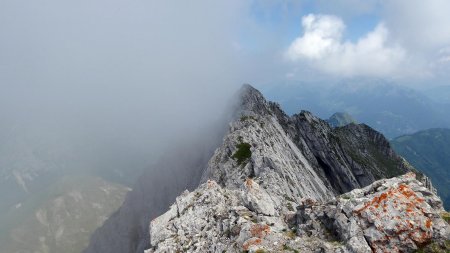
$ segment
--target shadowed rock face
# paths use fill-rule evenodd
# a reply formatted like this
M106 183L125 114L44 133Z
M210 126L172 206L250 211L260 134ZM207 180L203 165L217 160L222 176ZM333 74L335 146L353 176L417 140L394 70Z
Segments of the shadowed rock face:
M221 187L232 190L240 189L250 177L257 184L262 193L252 197L247 196L245 201L250 211L270 215L279 215L281 211L293 211L300 198L311 198L322 201L332 199L335 195L368 185L378 179L402 174L409 170L408 165L390 149L389 144L382 135L365 125L349 125L342 128L333 129L324 121L307 112L288 117L277 104L265 100L261 93L249 85L244 85L240 92L240 98L234 109L234 118L230 124L221 144L212 155L212 149L196 149L188 148L179 153L189 152L187 163L178 156L173 156L159 164L159 169L143 174L133 191L129 193L122 207L92 237L90 247L84 252L139 252L150 247L148 227L150 220L161 214L175 201L175 197L185 189L193 189L199 184L213 180ZM272 199L273 203L257 202L261 199Z
M412 168L392 150L389 143L382 134L365 125L350 124L344 127L333 129L324 121L305 111L290 117L285 114L276 103L267 102L259 91L246 84L242 89L242 96L240 110L236 113L239 117L231 124L229 134L225 137L223 146L219 149L211 160L210 165L203 177L203 181L215 174L219 183L224 181L217 177L218 172L223 172L223 167L229 167L233 171L233 165L226 166L226 162L230 160L227 155L239 142L250 142L254 148L254 154L246 167L238 173L245 177L266 167L270 168L280 160L286 162L292 160L292 155L283 160L278 156L291 152L302 159L290 164L307 168L311 167L329 191L336 193L342 193L365 186L378 179L395 176L403 174ZM230 177L222 173L221 176L229 181ZM312 178L316 175L309 175L302 178ZM218 155L223 159L217 163ZM314 189L320 195L321 190ZM245 139L243 135L247 135L249 139ZM258 160L263 160L259 165ZM247 170L247 174L241 172Z
M175 147L166 154L155 166L144 173L138 180L134 186L132 191L128 193L123 204L92 236L88 248L84 251L85 253L98 252L118 253L129 252L142 252L150 245L149 239L148 222L163 213L179 194L186 189L194 189L198 184L202 170L205 166L214 149L209 142L206 144L201 142L191 142L186 145Z

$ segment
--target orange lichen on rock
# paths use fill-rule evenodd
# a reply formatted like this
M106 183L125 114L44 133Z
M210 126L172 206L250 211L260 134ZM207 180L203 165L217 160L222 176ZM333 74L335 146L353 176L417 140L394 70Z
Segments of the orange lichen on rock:
M427 228L431 228L432 223L431 219L427 219L425 225Z
M376 196L370 201L365 204L361 209L357 210L355 210L356 213L360 213L366 209L368 208L373 211L375 211L375 209L379 208L380 204L382 204L383 208L386 208L385 203L388 198L389 197L393 195L392 192L392 190L390 190L386 192L379 195L381 196Z
M393 252L391 247L386 248L390 241L385 238L397 238L402 241L408 239L419 245L429 242L432 237L432 220L426 216L427 205L423 198L418 197L416 193L406 184L401 184L396 187L390 188L363 204L359 209L355 209L354 213L358 215L361 219L365 219L376 228L380 237L376 240L371 241L370 245L374 252Z
M243 250L247 251L252 246L256 245L260 245L262 241L260 238L252 238L248 240L243 244Z
M409 187L404 184L401 184L398 188L398 189L404 196L408 198L412 197L416 197L416 195Z
M263 238L268 234L270 233L270 227L267 225L256 224L252 226L251 225L250 232L253 237Z

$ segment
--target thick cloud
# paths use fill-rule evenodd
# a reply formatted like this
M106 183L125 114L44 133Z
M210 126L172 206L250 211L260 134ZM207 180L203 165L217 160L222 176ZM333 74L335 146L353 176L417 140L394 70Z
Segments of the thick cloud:
M383 1L383 8L382 17L397 41L399 41L408 52L411 59L409 64L406 67L413 70L408 73L411 76L422 75L428 78L433 78L440 82L448 82L450 70L450 62L447 60L450 56L450 29L450 1L442 0L432 0L428 1L412 0L399 0L395 1Z
M219 118L232 94L244 82L233 42L237 40L240 22L247 5L237 0L214 2L207 0L188 1L180 0L169 1L121 0L78 1L44 0L39 2L26 0L5 0L0 3L0 113L0 139L24 140L20 147L40 146L36 140L54 140L60 142L52 146L71 148L71 153L87 153L107 156L124 164L136 163L136 152L144 153L141 158L150 157L160 153L181 139L196 134L202 136L202 131ZM14 152L6 142L2 141L3 150ZM40 144L41 149L49 148Z
M312 64L320 70L333 74L337 74L343 76L352 76L356 75L367 76L385 76L391 74L397 70L405 56L405 52L400 46L389 44L388 40L389 32L383 24L379 24L375 29L359 39L355 43L343 40L343 34L345 30L345 25L339 17L328 15L318 15L310 14L302 18L303 35L294 40L286 53L287 57L293 61L301 61Z
M406 46L416 49L422 50L440 47L449 46L450 42L450 1L444 0L431 0L427 1L413 0L398 0L394 1L385 1L383 10L384 14L383 17L390 29L402 42Z

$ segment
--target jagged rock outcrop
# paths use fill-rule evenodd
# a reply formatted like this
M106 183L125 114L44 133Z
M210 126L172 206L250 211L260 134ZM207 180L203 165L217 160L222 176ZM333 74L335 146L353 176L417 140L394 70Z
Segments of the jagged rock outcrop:
M169 211L151 222L150 227L152 248L146 253L159 252L175 252L179 250L190 252L233 252L254 251L258 249L271 250L282 250L287 241L291 241L296 236L288 227L280 212L272 215L266 215L271 211L274 204L271 199L265 199L259 196L266 194L263 189L253 179L247 179L240 188L232 190L222 187L214 181L209 181L203 184L195 191L191 193L187 192L183 193L171 207ZM259 199L261 209L255 210L245 199ZM298 248L304 246L311 250L318 245L308 244L298 241ZM325 247L333 248L332 244L324 242ZM291 216L295 212L290 211Z
M412 169L404 160L393 152L388 141L379 133L367 126L351 124L342 128L333 129L324 121L305 111L290 117L285 114L277 104L265 100L261 93L249 85L242 87L241 103L236 113L236 120L231 123L222 145L212 157L202 178L202 183L211 178L223 186L230 187L240 185L248 177L258 177L263 187L267 187L272 194L285 195L289 198L304 197L309 197L320 200L326 199L332 196L365 186L378 179L400 175ZM241 145L250 145L251 155L241 162L236 162L234 155Z
M250 86L243 86L242 103L236 113L236 120L232 122L222 144L213 155L202 177L202 185L193 193L185 192L179 196L167 212L150 223L151 248L146 252L173 252L179 250L191 252L235 252L263 250L273 252L296 250L303 252L356 252L411 251L434 240L441 242L449 237L449 227L438 215L443 210L439 197L410 175L372 183L377 179L399 175L414 169L392 151L388 142L382 135L365 125L351 124L345 127L333 129L325 122L305 111L288 118L276 104L265 101L261 94ZM366 188L354 190L341 197L334 198L338 194L366 186Z
M139 219L139 237L129 233L114 233L127 239L114 239L118 236L110 237L115 247L93 247L92 245L108 245L102 240L94 239L103 233L97 232L87 252L139 252L144 244L150 248L149 239L154 250L161 252L170 252L187 248L192 251L203 252L207 251L218 252L231 245L238 251L254 249L257 245L281 245L285 237L292 237L293 233L287 230L285 220L295 213L295 207L300 204L302 199L308 198L323 203L342 193L369 185L378 179L401 175L412 169L405 161L391 150L389 143L383 136L368 126L352 124L341 128L331 128L328 123L304 111L291 117L287 116L277 104L266 101L260 92L247 84L241 89L239 102L234 111L234 117L222 142L204 167L199 163L197 168L191 167L178 171L194 171L196 175L202 174L198 179L191 177L188 185L173 185L177 190L202 184L195 194L183 193L170 208L169 212L152 222L150 234L145 240L141 236L147 231L142 227L142 223L152 218L173 203L175 196L164 193L164 188L141 187L139 195L135 193L135 205L139 205L139 213L133 212L126 216L131 218L115 220L131 221ZM327 241L316 241L312 243L297 241L295 245L307 252L313 252L317 248L338 249L340 245ZM120 223L107 222L103 234L120 227ZM132 210L133 203L126 201L119 213L123 210ZM139 247L115 245L125 240L129 243L139 244ZM157 178L159 184L168 178ZM147 214L144 214L143 206L148 208ZM146 181L142 179L140 184L145 185ZM148 201L140 205L139 201ZM275 236L266 238L267 234ZM205 233L212 236L205 237Z
M309 199L303 199L296 212L289 211L273 212L273 208L277 209L277 201L270 196L252 179L247 179L239 189L229 189L222 187L214 181L208 181L193 192L184 192L170 208L167 212L150 223L151 243L153 247L145 252L174 252L178 251L193 252L296 252L411 252L432 243L444 252L446 240L450 240L450 226L440 216L443 211L442 203L438 197L415 178L414 172L391 179L382 179L362 189L356 189L327 202L319 202ZM259 208L255 209L247 200L254 199Z
M326 203L319 203L310 201L299 207L296 216L299 218L295 224L298 234L317 238L326 239L325 235L330 232L349 252L412 252L433 243L442 248L443 253L450 238L450 225L440 216L444 211L441 200L431 191L415 178L415 173L408 173L403 176L380 180L364 188L354 190Z

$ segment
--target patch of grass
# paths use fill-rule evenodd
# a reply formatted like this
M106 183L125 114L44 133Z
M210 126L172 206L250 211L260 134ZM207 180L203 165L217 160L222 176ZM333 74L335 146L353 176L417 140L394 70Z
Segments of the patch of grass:
M284 194L284 198L289 201L294 202L295 202L295 200L287 195L288 194Z
M329 242L334 246L343 246L343 243L341 241L336 240Z
M232 156L232 158L236 160L239 166L240 165L247 163L252 153L250 149L251 147L252 146L248 143L242 142L244 143L239 143L237 146L237 150Z
M283 250L288 251L294 252L295 253L299 253L299 251L288 246L289 245L284 244L283 246Z
M242 117L241 115L240 121L253 120L257 121L256 120L256 118L252 116L247 115L243 115Z
M288 238L293 239L296 237L296 231L294 230L290 230L285 233L285 234Z
M294 211L294 209L291 203L289 202L288 201L287 208L289 211Z
M450 213L448 212L445 212L441 213L442 220L443 219L448 223L450 224Z
M445 242L441 244L436 242L433 242L425 246L419 248L414 252L417 253L446 253L450 252L450 240L446 240Z

